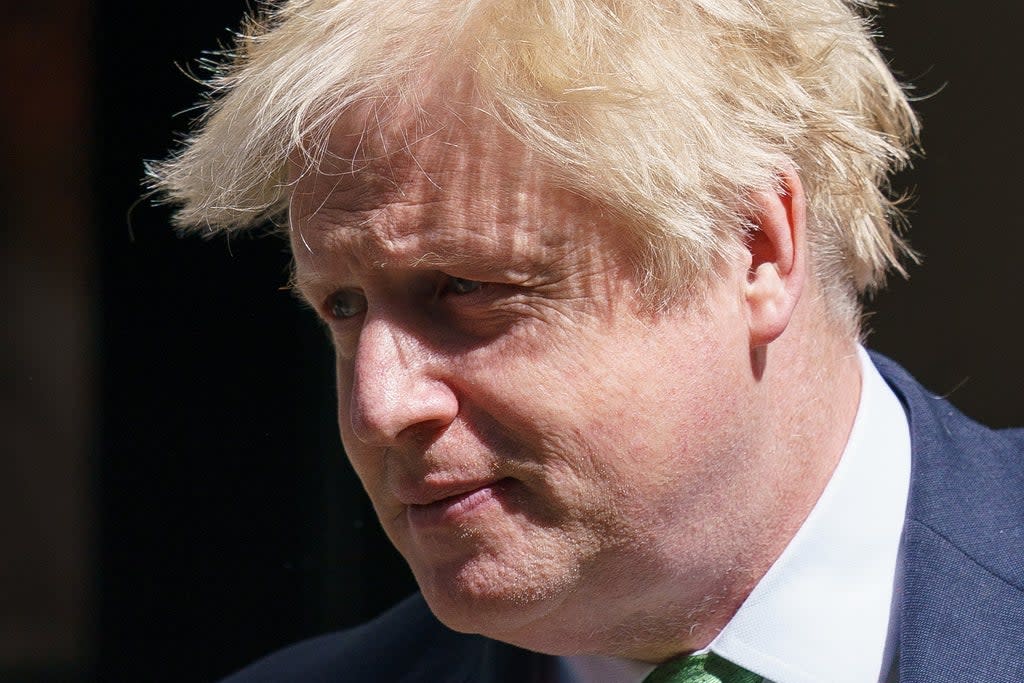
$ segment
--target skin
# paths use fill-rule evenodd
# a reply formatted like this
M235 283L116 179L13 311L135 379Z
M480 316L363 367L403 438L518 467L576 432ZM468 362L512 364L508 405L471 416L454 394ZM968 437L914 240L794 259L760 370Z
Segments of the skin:
M853 342L828 328L807 271L802 192L796 174L784 173L785 192L755 195L754 231L742 256L715 272L703 306L687 301L655 313L638 296L630 244L599 205L546 183L542 165L483 114L469 108L456 112L428 103L416 118L397 116L367 135L361 115L339 121L330 140L329 157L317 172L297 176L290 220L298 288L330 329L336 351L341 439L387 533L409 564L433 612L450 627L554 654L594 653L660 661L706 645L728 620L810 511L839 458L856 410L860 382Z

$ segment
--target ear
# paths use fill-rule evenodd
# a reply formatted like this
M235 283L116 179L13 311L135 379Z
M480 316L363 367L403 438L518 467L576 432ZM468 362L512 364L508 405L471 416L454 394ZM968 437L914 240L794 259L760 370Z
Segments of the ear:
M745 290L745 301L752 349L765 346L780 336L789 325L807 277L807 254L805 229L806 209L802 185L795 170L779 171L780 186L777 192L767 191L754 193L751 197L753 211L749 217L752 226L747 243L750 261Z

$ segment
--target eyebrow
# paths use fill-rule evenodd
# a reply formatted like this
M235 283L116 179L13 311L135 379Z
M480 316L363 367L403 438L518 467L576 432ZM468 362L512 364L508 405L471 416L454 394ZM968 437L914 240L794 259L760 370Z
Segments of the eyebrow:
M525 254L518 254L519 258L515 259L509 250L484 253L461 253L452 248L441 251L432 250L412 258L399 256L389 261L378 261L370 264L368 268L382 270L390 267L399 269L448 272L454 270L466 272L470 277L477 276L484 278L490 273L495 274L499 273L508 278L525 280L548 270L551 265L543 259L537 259ZM288 287L296 296L306 303L310 302L309 295L319 291L326 291L332 287L330 272L310 269L300 273L297 261L292 258ZM530 263L529 271L525 266Z

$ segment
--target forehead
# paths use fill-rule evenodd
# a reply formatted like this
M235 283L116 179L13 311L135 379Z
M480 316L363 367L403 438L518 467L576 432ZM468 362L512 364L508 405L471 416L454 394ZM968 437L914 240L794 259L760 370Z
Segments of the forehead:
M488 247L483 251L510 259L536 257L539 251L559 253L592 244L605 215L598 205L550 183L544 164L492 117L476 107L427 102L415 110L383 113L380 107L365 106L344 116L333 127L324 159L315 172L307 172L297 179L292 197L291 218L295 255L300 269L318 247L330 246L372 259L378 268L402 256L429 267L430 259L481 258L479 247Z
M540 174L531 171L531 160L525 149L486 115L474 110L459 113L431 108L413 114L407 111L385 115L377 108L361 107L338 120L332 128L325 154L319 164L299 178L292 199L292 210L302 209L299 219L322 209L346 208L354 213L367 212L385 205L425 204L459 197L468 213L486 209L495 212L507 207L514 208L522 194L535 189Z

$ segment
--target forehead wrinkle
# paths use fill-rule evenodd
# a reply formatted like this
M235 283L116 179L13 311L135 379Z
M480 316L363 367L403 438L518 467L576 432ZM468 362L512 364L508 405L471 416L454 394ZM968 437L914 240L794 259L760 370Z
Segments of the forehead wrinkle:
M501 243L507 248L527 246L550 218L538 215L539 207L534 205L532 187L510 192L500 176L483 180L478 174L445 169L440 173L451 176L450 193L435 182L424 183L423 176L415 172L400 197L395 185L389 182L387 187L367 187L374 182L353 183L337 177L328 187L314 180L309 192L295 193L293 205L298 225L307 225L310 232L365 231L378 236L383 244L397 243L411 236L419 236L425 241L442 240L442 244L429 250L459 253L467 236ZM312 210L303 209L312 204Z
M416 202L400 201L369 209L351 210L344 199L334 195L323 198L313 215L308 215L302 237L310 234L312 245L307 251L312 255L335 259L332 268L379 270L384 268L437 269L461 268L468 273L483 271L526 277L524 271L540 276L578 249L580 239L593 227L588 220L567 230L546 228L578 223L571 216L578 215L571 206L547 216L532 199L529 192L504 193L484 203L478 196L459 200L453 203L442 198ZM326 259L315 258L314 265Z
M439 220L430 216L420 220L403 221L391 207L370 212L359 220L352 220L352 214L345 214L342 221L317 221L313 229L319 234L316 240L331 257L341 256L353 266L365 269L443 269L455 267L510 271L521 270L530 262L555 260L551 247L557 246L547 240L536 241L517 226L494 223L470 226L461 221Z
M350 265L370 269L388 267L435 268L473 265L491 270L507 270L517 260L524 265L532 258L531 271L553 267L574 250L574 242L595 225L579 218L592 214L594 208L586 199L548 185L529 152L501 131L473 121L476 111L460 112L448 109L444 122L424 111L382 117L377 111L338 122L332 134L333 153L319 173L335 179L330 185L313 181L309 186L317 196L307 202L315 208L303 216L320 247L363 253Z

